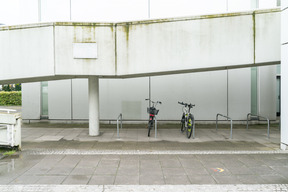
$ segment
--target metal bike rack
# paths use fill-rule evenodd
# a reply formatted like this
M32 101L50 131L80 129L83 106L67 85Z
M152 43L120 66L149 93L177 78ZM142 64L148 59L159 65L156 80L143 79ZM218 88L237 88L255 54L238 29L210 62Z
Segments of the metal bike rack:
M155 138L157 138L157 119L155 115L154 119L155 129Z
M0 109L0 111L4 111L8 113L9 115L10 113L11 112L16 112L16 110L12 109Z
M258 115L252 114L253 113L248 113L247 116L246 130L248 130L248 120L249 116L252 117L250 116L258 117L258 122L260 117L261 118L268 120L267 121L267 137L269 140L270 136L270 120L266 117Z
M230 139L232 139L232 133L233 125L233 121L230 117L226 116L223 115L218 113L216 116L216 132L218 129L218 116L221 116L227 119L228 120L230 120L230 125L231 129L230 134Z
M117 119L117 138L119 138L119 121L120 119L121 127L122 130L122 114L121 112Z

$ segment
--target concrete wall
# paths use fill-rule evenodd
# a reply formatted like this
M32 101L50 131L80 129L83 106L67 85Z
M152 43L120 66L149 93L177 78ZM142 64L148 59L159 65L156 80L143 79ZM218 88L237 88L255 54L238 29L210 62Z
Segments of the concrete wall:
M214 69L221 69L237 67L256 63L280 61L280 50L279 46L280 38L280 13L276 10L267 11L247 12L194 17L133 22L127 23L117 24L117 75L139 75L147 73L150 74L176 73L178 71L202 71Z
M279 64L280 58L280 9L270 9L256 11L187 17L118 23L91 23L59 22L0 27L0 68L0 83L30 82L77 78L86 78L91 75L110 78L129 77L144 77L150 75L174 74L227 69L269 64ZM78 44L87 46L80 51L74 47ZM92 51L96 56L90 57L85 54Z
M40 119L41 111L41 83L39 82L36 82L32 83L26 83L22 84L22 119Z
M65 119L69 120L72 119L72 110L71 106L72 102L71 85L71 81L69 78L68 80L50 81L48 83L48 115L50 119Z
M288 119L286 118L288 115L288 99L287 101L288 95L288 88L287 90L288 84L288 33L288 0L282 0L281 26L281 45L282 43L281 50L281 96L282 100L281 101L281 114L282 118L281 121L281 148L283 149L287 149L288 143Z
M55 27L55 75L88 75L115 76L115 30L113 24L75 23L58 23ZM85 58L85 55L81 58L75 58L73 51L73 43L93 43L97 44L97 58ZM85 54L85 51L89 51L89 48L82 53Z
M28 78L34 78L46 76L54 76L54 38L53 27L48 25L43 25L40 27L37 25L31 25L30 28L18 26L16 27L2 27L3 30L0 29L0 64L1 68L0 73L0 81L13 79L17 81L17 79Z

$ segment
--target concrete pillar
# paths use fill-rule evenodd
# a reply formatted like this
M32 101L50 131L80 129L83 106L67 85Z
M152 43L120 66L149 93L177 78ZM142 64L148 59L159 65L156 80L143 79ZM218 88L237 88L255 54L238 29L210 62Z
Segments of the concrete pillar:
M89 129L89 135L92 136L98 136L99 134L99 129L100 125L99 120L100 113L99 112L99 78L96 76L91 76L88 78L89 88Z
M282 1L281 24L281 149L285 150L288 149L288 98L288 47L288 0L284 0L286 1Z

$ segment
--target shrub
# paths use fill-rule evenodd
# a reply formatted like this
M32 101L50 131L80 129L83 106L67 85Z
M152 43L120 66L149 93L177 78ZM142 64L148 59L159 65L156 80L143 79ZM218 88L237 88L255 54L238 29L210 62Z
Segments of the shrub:
M21 91L16 91L6 92L2 91L1 93L0 91L0 106L5 106L18 105L22 105Z

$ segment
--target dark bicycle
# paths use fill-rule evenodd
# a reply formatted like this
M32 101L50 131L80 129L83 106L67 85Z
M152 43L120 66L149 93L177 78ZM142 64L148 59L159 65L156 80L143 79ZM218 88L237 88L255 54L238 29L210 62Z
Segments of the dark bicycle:
M191 104L180 102L178 102L179 104L184 105L182 110L183 112L181 120L181 132L183 133L185 130L188 140L191 136L193 128L194 130L195 122L194 117L192 113L189 111L196 105L189 103ZM193 136L194 138L194 135Z
M149 113L149 119L147 127L148 125L148 137L150 137L150 134L151 130L154 126L154 119L157 114L158 114L159 110L156 109L156 107L158 103L161 104L163 104L159 101L155 102L149 99L144 99L147 100L152 103L152 106L147 108L147 113Z

